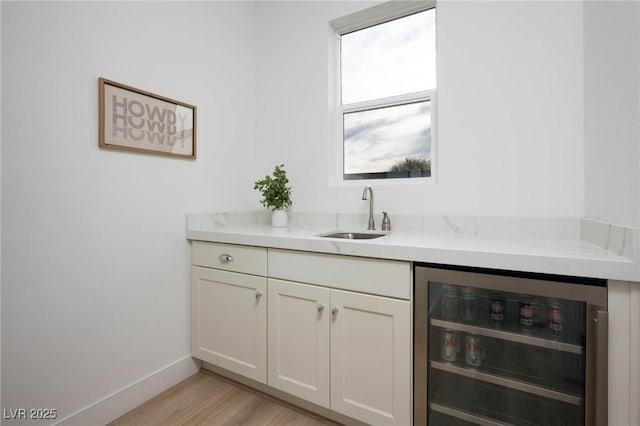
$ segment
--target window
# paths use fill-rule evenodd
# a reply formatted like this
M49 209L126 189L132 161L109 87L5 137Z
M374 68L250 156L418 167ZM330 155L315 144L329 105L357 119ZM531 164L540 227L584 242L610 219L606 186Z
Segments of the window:
M408 10L405 2L402 11L395 1L331 22L338 35L339 45L337 85L339 90L336 103L336 135L341 147L335 150L340 157L342 180L431 177L432 147L432 120L435 98L436 83L435 60L435 3L411 2Z

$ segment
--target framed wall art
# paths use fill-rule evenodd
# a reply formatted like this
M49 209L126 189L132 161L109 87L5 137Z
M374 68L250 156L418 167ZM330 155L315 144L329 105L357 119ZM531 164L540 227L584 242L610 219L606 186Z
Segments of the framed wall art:
M197 108L191 105L99 77L99 148L114 149L196 159L196 124Z

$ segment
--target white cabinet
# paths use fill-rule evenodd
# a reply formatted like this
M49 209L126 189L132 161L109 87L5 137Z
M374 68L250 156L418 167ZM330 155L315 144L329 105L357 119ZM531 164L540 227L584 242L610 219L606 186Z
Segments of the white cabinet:
M315 284L328 287L407 300L411 300L412 286L412 275L410 262L328 254L277 249L268 249L269 277L304 283Z
M337 290L331 290L332 316L331 339L331 409L370 424L381 425L409 425L411 417L411 348L410 303L407 301Z
M330 397L329 343L330 311L329 289L321 287L270 279L268 285L268 385L324 407L329 407Z
M268 385L278 389L370 424L406 425L410 423L411 369L410 305L407 301L273 279L268 279Z
M268 309L268 385L366 423L378 425L408 425L411 421L411 346L410 265L406 262L381 261L370 259L279 250L269 250ZM376 293L397 296L388 297L345 290L350 288L371 289ZM273 279L273 275L287 280ZM395 298L405 296L407 300Z
M192 355L197 358L247 377L262 383L266 383L266 322L267 317L266 284L266 277L198 266L192 266ZM248 267L242 267L244 260L243 251L234 246L226 247L222 245L212 246L194 245L194 262L225 268L231 263L233 268L241 263L241 269L252 270ZM259 257L262 250L266 270L266 249L256 249L249 252ZM248 263L255 267L255 260ZM199 262L204 258L207 262Z
M214 365L267 385L265 389L276 389L365 423L379 425L408 425L411 421L411 268L408 262L393 261L213 243L193 242L192 264L192 355Z
M609 324L609 333L608 370L609 376L608 413L609 425L640 425L640 370L640 284L635 282L627 282L610 280L608 284Z

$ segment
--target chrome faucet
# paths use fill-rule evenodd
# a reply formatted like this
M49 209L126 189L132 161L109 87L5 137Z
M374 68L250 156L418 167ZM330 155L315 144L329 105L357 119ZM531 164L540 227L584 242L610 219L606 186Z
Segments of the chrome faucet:
M375 230L375 225L373 215L373 200L374 200L372 188L368 185L364 188L364 190L362 196L362 200L369 200L369 214L368 225L367 230ZM367 191L369 194L369 198L367 198Z

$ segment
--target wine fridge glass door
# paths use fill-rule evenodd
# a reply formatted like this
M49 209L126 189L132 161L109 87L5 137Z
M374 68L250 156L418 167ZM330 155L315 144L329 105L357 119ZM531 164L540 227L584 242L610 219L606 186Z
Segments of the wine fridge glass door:
M598 348L607 342L599 342L596 330L598 312L606 311L606 287L576 283L430 268L416 268L414 339L414 425L445 425L595 425L605 406L596 407L598 392L606 392L606 377L596 368Z

